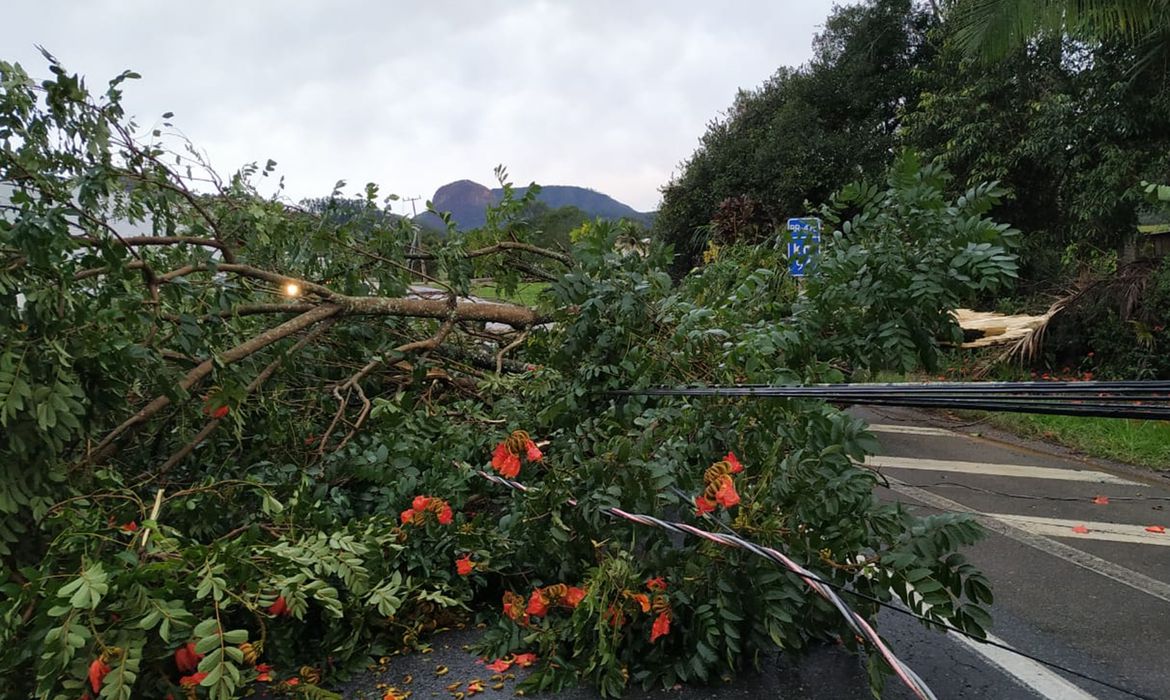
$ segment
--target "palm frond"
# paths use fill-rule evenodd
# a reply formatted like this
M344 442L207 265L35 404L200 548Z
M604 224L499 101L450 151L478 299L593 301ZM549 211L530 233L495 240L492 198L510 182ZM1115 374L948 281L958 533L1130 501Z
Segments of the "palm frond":
M1119 39L1136 42L1165 27L1170 19L1170 0L960 0L953 7L948 20L954 28L954 37L960 47L971 56L997 60L1036 37L1064 35L1092 41Z

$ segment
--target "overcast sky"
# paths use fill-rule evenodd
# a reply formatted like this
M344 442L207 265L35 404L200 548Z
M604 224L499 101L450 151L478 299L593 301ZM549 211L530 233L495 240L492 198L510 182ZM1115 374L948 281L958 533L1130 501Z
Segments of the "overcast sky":
M737 88L757 86L782 65L800 65L811 56L810 42L832 7L832 0L739 0L735 2L647 0L335 2L224 0L176 3L153 0L45 0L5 4L0 59L20 62L36 78L48 73L34 45L41 44L96 89L125 68L143 74L126 88L127 109L147 128L165 111L175 112L173 123L206 152L221 175L252 161L276 160L291 199L328 194L335 181L345 178L354 192L370 181L380 183L382 192L429 198L440 184L467 177L492 187L493 166L504 163L516 183L573 184L600 190L642 211L657 208L660 188L694 148L707 122L729 106Z

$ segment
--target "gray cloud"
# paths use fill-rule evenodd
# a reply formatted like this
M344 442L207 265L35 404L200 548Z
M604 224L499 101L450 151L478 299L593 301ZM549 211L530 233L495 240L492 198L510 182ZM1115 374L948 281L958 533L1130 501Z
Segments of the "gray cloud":
M737 88L756 86L782 65L797 65L809 59L811 38L830 10L831 0L753 0L726 4L695 1L609 0L566 2L482 0L478 2L339 2L210 0L183 4L128 0L91 0L83 4L60 1L9 6L1 59L19 61L35 76L47 72L33 45L41 44L96 88L123 69L135 69L145 78L126 87L127 108L147 128L165 111L175 111L175 124L205 151L222 174L250 161L277 160L292 199L327 193L337 179L346 179L354 191L369 180L380 183L384 192L428 196L443 183L466 177L490 184L492 167L503 162L517 182L590 186L643 210L657 207L658 189L693 150L707 123L729 105Z

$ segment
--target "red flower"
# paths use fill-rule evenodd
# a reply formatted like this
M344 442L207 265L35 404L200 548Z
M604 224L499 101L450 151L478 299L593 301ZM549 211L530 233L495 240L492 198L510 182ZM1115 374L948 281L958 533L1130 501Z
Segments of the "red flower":
M607 621L614 627L621 627L625 621L625 615L619 607L612 605L611 604L607 610L606 617Z
M218 407L213 407L211 402L206 402L203 408L203 413L217 420L227 416L230 411L229 407L226 404Z
M503 611L505 616L518 623L524 625L528 623L527 615L524 614L523 607L525 604L525 600L522 596L507 590L503 595Z
M725 508L729 508L739 503L740 499L735 489L733 479L729 476L725 476L719 488L716 493L716 501Z
M195 643L189 642L176 650L174 656L177 669L182 674L188 674L197 670L199 661L204 655L197 652Z
M90 664L88 672L88 678L94 693L99 693L105 676L110 672L111 668L103 659L97 658Z
M417 512L412 509L408 509L401 512L400 516L401 524L405 525L411 522L416 514Z
M646 586L649 590L656 591L665 591L667 587L665 580L661 577L657 577L646 580Z
M518 476L521 466L519 457L507 449L507 446L503 441L496 446L492 459L492 467L499 473L506 478L512 479Z
M299 685L300 679L296 677L291 677L284 683L289 686L294 686Z
M730 464L730 473L738 473L743 471L743 467L733 452L730 451L723 459Z
M257 681L266 682L271 681L271 673L272 669L271 665L264 663L256 664L256 671L258 672Z
M180 678L179 683L182 686L190 688L197 686L206 678L208 674L204 672L197 672L190 675L184 676Z
M587 590L577 587L570 587L564 597L563 601L566 606L570 608L575 608L584 598L587 594Z
M528 615L540 616L546 616L548 609L548 602L539 588L532 592L525 611Z
M450 506L444 503L438 515L438 522L442 525L449 525L453 520L453 512Z
M695 497L696 513L697 516L701 516L706 513L713 512L715 509L715 504L700 495Z
M471 555L464 555L464 556L456 560L456 565L457 573L462 576L467 576L471 574L474 568L474 564L471 559Z
M288 606L283 596L278 596L274 603L267 608L269 613L274 616L286 616L290 614Z
M543 454L537 445L533 441L529 440L525 446L527 459L531 462L538 462L542 460Z
M304 439L304 445L310 446L316 442L318 438L314 435L310 435Z
M430 497L420 495L415 497L412 502L412 506L413 510L420 513L425 512L430 502Z
M139 528L138 524L134 521L130 521L120 527L120 530L124 532L131 533L137 532Z
M655 620L652 626L650 641L653 643L659 638L669 633L670 629L670 617L668 612L662 612Z
M536 655L532 653L524 653L522 654L517 654L513 656L513 662L517 665L523 667L530 667L537 659Z
M650 600L646 594L635 594L630 597L638 603L643 613L648 613L650 610Z
M484 666L495 673L505 673L511 666L513 662L503 659L499 659Z

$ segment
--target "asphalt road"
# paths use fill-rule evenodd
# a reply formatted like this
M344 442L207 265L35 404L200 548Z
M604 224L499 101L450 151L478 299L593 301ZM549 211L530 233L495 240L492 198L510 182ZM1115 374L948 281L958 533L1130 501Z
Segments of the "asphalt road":
M894 612L883 612L878 627L893 650L921 676L940 699L993 698L999 700L1049 698L1055 700L1170 698L1170 490L1170 479L1148 471L1086 461L1053 448L991 433L981 426L949 423L936 416L903 409L854 410L871 423L883 449L872 465L890 480L890 488L879 488L879 498L900 500L924 512L971 511L990 529L988 538L966 552L992 581L996 597L992 635L1004 644L1131 691L1134 695L1055 670L1013 654L924 629L917 621ZM794 700L847 700L870 697L862 660L836 647L827 646L797 661L780 656L770 661L762 673L742 676L729 684L628 693L629 698L675 698L683 700L779 697ZM393 658L384 666L340 689L347 698L382 698L388 686L411 692L411 699L455 697L474 678L485 680L483 698L512 696L517 679L503 679L503 687L494 690L490 673L462 648L475 638L474 629L438 634L432 653ZM891 678L882 698L899 700L914 697ZM545 697L572 700L598 697L593 690L581 689ZM1166 534L1145 530L1161 524ZM439 665L449 672L436 676Z

